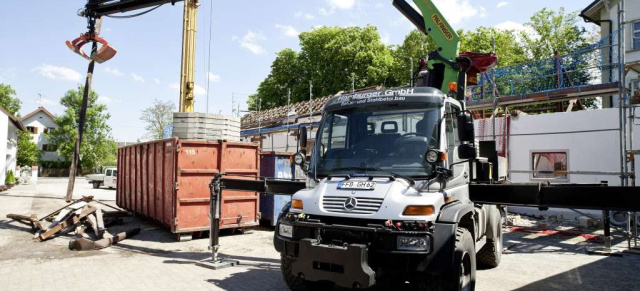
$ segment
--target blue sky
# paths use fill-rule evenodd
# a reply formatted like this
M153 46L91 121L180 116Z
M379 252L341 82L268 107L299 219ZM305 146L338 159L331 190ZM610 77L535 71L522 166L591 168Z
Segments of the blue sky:
M413 27L391 4L391 0L216 0L201 0L198 23L196 83L199 87L196 91L196 112L206 112L206 83L210 79L209 112L231 114L233 93L245 109L246 95L255 92L258 85L267 75L276 52L287 47L299 49L297 35L316 26L363 26L370 24L377 26L384 42L398 45ZM179 94L176 88L179 81L181 51L182 2L174 6L166 5L146 15L131 19L105 19L101 35L118 49L118 54L111 60L96 67L92 88L101 96L100 101L108 106L114 138L119 141L134 141L145 133L139 119L141 110L150 106L154 99L178 103ZM58 102L66 91L84 82L87 65L85 60L69 51L63 42L75 38L86 30L86 21L75 14L86 2L79 0L36 0L32 1L6 0L0 11L0 83L10 84L23 102L22 115L34 110L40 103L55 114L60 114L64 108ZM436 4L455 28L470 29L480 26L520 29L531 14L545 7L556 9L563 7L568 11L579 11L592 1L530 1L518 0L504 1L434 0ZM207 72L209 26L211 19L213 24L210 62L211 72ZM213 2L213 18L209 14Z

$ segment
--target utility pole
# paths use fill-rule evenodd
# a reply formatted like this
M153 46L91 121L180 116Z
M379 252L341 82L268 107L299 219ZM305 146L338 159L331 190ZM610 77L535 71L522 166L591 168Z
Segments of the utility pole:
M74 152L69 173L68 187L65 199L67 202L71 202L72 198L79 159L79 154L81 146L88 104L88 100L91 90L91 85L95 63L92 59L89 63L86 78L81 108ZM89 31L98 35L100 32L102 20L99 16L98 18L88 18L89 26ZM97 42L93 42L92 46L91 55L95 54L97 51Z

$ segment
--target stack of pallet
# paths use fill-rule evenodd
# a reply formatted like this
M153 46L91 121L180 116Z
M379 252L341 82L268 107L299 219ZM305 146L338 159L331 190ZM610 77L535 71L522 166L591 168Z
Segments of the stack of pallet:
M240 119L236 117L222 115L199 113L175 112L173 119L173 135L181 139L194 140L217 140L240 141Z

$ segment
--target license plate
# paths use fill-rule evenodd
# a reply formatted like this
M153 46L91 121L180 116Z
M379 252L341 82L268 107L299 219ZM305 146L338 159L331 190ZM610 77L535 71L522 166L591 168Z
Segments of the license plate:
M285 237L292 238L293 236L293 226L289 225L281 224L279 226L279 233L280 235Z
M376 186L376 182L366 181L342 181L337 188L342 189L363 190L374 190Z

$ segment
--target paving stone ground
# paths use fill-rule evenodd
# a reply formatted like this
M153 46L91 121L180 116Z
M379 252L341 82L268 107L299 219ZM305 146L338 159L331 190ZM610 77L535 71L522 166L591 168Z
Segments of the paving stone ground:
M99 251L79 252L69 251L67 245L71 237L63 236L40 243L31 241L32 233L29 226L5 218L8 213L35 213L42 216L64 205L63 197L66 189L66 179L40 179L38 185L20 185L0 194L0 291L9 290L188 290L288 290L282 281L280 273L279 254L273 249L272 242L273 231L267 228L258 228L241 235L226 233L221 237L221 252L224 256L242 261L240 266L216 271L196 266L195 261L208 258L207 239L197 239L187 242L177 242L175 237L159 225L137 217L126 218L124 225L114 227L111 231L116 232L138 226L143 229L140 234L113 247ZM491 270L479 270L477 276L477 290L640 290L640 256L606 257L585 254L585 247L595 245L580 239L556 236L552 237L522 232L513 232L505 234L505 246L507 250L499 267ZM94 189L83 179L77 179L74 198L83 195L92 195L106 203L115 204L115 190ZM619 246L626 245L619 236L616 241Z

